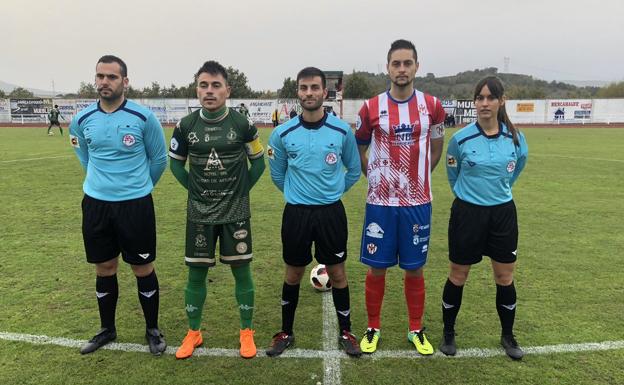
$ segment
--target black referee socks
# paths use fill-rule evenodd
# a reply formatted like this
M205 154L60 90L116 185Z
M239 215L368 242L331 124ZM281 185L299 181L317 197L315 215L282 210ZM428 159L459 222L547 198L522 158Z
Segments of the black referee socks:
M155 270L153 270L152 273L144 277L136 277L138 289L138 295L143 311L147 329L158 328L159 291L159 285Z
M516 309L516 290L513 282L508 286L501 286L497 284L496 305L497 311L500 319L502 330L502 335L512 335Z
M96 297L97 297L99 313L101 322L101 327L111 330L115 330L115 315L118 296L118 283L116 273L115 275L104 277L96 276Z

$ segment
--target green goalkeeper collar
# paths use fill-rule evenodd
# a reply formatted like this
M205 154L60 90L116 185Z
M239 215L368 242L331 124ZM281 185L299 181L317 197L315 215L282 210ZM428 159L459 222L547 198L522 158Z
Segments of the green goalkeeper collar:
M216 111L209 111L202 107L200 111L200 115L203 120L210 123L215 123L221 121L228 115L229 111L228 107L224 105L223 107Z

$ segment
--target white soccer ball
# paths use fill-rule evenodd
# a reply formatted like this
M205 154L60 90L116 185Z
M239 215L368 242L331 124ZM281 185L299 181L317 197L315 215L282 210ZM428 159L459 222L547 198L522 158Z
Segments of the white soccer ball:
M310 282L313 288L319 291L326 291L331 290L332 286L325 264L319 264L312 268L310 275Z
M51 130L48 134L49 136L53 136L54 134Z

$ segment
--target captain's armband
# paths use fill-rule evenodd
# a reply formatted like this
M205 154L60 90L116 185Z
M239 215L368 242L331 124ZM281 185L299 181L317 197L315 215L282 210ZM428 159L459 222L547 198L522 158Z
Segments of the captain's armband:
M260 141L260 137L256 137L254 140L245 144L245 148L249 159L256 159L260 157L264 154L264 149Z

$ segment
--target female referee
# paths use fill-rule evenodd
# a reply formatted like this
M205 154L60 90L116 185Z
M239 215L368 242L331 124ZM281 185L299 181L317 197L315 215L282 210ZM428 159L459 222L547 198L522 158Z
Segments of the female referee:
M450 186L456 198L452 204L448 232L450 271L444 288L442 302L444 333L440 349L445 355L455 355L456 351L454 324L461 304L463 288L472 265L480 262L483 255L490 256L496 288L496 306L502 327L501 344L509 358L520 360L524 354L514 337L513 333L516 305L516 292L513 281L513 274L517 252L518 230L516 211L511 188L526 164L528 150L524 135L518 131L510 121L506 112L503 85L497 77L491 76L483 79L475 86L474 101L477 112L477 121L458 131L451 139L448 146L446 168Z

